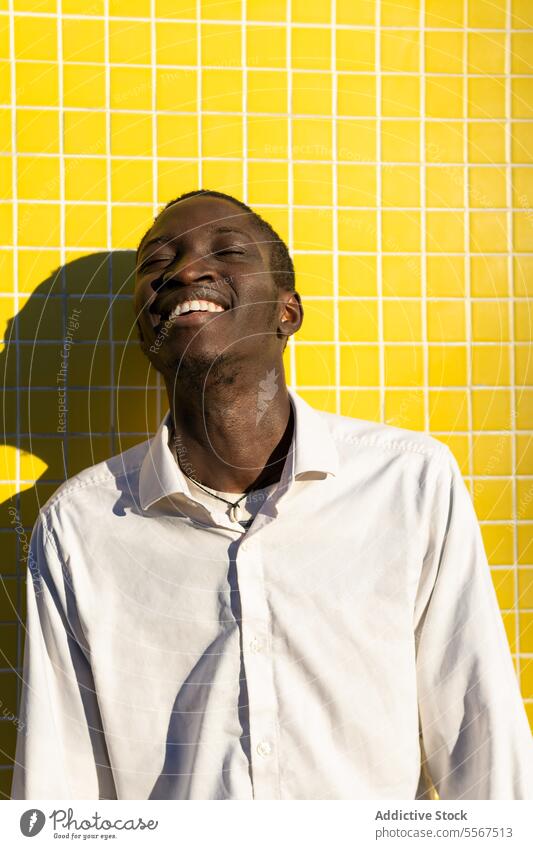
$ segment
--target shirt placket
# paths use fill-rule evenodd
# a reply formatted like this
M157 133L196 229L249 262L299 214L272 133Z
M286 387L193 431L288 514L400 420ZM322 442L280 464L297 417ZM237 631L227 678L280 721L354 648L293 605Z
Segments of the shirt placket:
M241 624L243 661L247 686L249 718L251 770L254 799L280 799L278 720L277 701L274 687L270 620L266 596L260 545L257 532L241 541L236 557L236 563L242 618Z

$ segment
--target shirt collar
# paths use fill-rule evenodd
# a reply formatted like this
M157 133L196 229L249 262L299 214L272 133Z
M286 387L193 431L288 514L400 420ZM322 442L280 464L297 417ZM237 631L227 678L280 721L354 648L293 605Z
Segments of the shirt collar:
M336 447L326 423L319 412L312 407L292 390L288 389L295 415L294 434L288 458L289 467L284 470L284 476L289 484L295 479L306 480L317 479L336 474L338 469L338 456ZM168 445L170 430L170 411L167 411L154 437L150 440L148 450L141 464L139 482L139 497L141 506L144 511L163 498L179 494L191 497L186 478L175 461Z

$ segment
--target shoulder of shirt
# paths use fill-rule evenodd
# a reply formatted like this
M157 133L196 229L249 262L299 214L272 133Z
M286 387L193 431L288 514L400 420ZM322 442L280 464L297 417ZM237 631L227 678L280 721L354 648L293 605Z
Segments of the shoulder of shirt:
M429 434L393 425L340 415L316 410L318 414L327 426L331 436L338 447L343 445L374 451L411 455L422 455L438 463L451 463L453 467L456 462L454 457L448 446Z
M314 410L326 425L333 440L339 446L344 445L364 449L401 454L425 455L428 459L455 464L455 459L448 446L428 434L387 424L322 411ZM101 491L105 489L115 493L121 489L121 482L134 476L139 471L151 440L148 439L112 457L84 469L61 484L41 507L40 514L45 515L51 509L58 506L63 499L75 497L78 492L92 488Z
M52 509L58 506L65 499L72 500L78 493L85 492L91 488L100 493L106 490L113 494L117 494L123 487L124 481L132 482L139 471L152 439L148 439L112 457L84 469L61 484L42 506L39 512L41 516L45 516Z

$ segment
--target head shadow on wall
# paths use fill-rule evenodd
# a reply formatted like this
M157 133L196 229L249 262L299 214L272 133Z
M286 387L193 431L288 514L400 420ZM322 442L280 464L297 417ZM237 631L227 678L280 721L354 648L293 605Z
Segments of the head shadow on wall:
M158 376L140 350L132 305L135 251L100 252L73 260L52 273L35 289L6 327L0 359L0 373L3 387L2 438L3 485L1 494L0 551L0 798L8 796L14 752L23 657L27 547L38 510L66 478L149 437L158 428Z

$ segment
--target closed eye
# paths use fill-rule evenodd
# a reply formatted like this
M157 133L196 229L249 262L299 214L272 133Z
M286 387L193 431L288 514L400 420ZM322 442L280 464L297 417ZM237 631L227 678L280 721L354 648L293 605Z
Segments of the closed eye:
M159 256L160 257L153 257L148 259L141 264L140 270L144 270L150 267L155 264L168 261L170 258L163 257Z
M246 252L240 248L232 247L221 249L212 253L217 256L228 254L243 254Z

